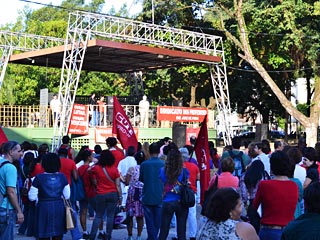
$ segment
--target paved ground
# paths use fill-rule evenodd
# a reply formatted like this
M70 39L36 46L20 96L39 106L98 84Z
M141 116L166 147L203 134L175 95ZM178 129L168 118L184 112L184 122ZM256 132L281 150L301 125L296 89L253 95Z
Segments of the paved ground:
M123 240L127 239L127 230L125 229L114 229L112 233L112 240ZM33 240L36 239L32 237L28 237L20 235L16 235L14 239L19 240ZM170 239L176 236L176 230L175 228L171 228L169 234L168 239ZM142 240L147 239L147 233L146 229L143 229L142 236ZM64 236L64 240L72 240L70 232L69 232ZM89 220L87 220L88 230L92 229L91 228L92 220L87 219ZM197 204L197 215L199 215L200 210L201 208L199 204ZM134 240L136 237L136 235L137 233L135 228L133 232ZM79 224L79 229L82 230L80 226ZM198 220L199 220L200 216L198 216ZM16 227L16 233L17 231L18 227L17 229Z

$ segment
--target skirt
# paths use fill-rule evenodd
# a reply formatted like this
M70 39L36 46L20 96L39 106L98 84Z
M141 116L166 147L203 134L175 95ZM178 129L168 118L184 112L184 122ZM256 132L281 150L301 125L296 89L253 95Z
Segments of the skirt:
M130 217L143 217L144 215L141 199L142 193L142 188L138 188L131 186L130 186L128 190L126 203L127 215Z

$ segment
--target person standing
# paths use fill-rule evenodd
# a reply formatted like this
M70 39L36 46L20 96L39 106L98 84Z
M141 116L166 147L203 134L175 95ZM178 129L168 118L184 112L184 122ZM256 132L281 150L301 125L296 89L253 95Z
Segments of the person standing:
M66 215L64 201L62 195L65 199L69 199L70 195L70 187L67 179L64 174L59 172L61 165L59 157L53 153L48 153L42 157L42 167L44 168L45 172L36 176L33 181L28 196L31 201L37 201L36 210L36 227L35 237L39 239L50 239L61 240L66 229Z
M120 174L122 194L122 206L125 206L127 197L128 187L125 183L128 170L130 167L134 167L138 164L137 163L134 157L135 151L135 147L133 146L129 146L127 150L127 156L119 162L118 166L118 170Z
M123 152L117 145L117 139L114 137L108 137L106 140L106 144L108 147L108 151L109 149L115 158L115 167L118 167L119 162L123 159L125 158L125 156Z
M148 124L149 110L150 104L148 100L147 101L147 96L144 95L142 99L139 103L140 122L140 127L148 128Z
M97 124L97 100L95 94L96 93L92 93L92 94L89 100L89 110L92 114L91 116L90 125L91 127L95 127Z
M158 143L152 143L149 147L150 156L151 156L149 160L143 162L140 167L140 172L139 181L143 182L142 196L142 200L145 219L147 228L148 240L157 240L161 221L162 201L163 185L159 179L160 169L164 166L164 162L160 160L158 156L160 152L160 148Z
M68 153L67 152L67 157L70 159L75 160L75 151L71 146L70 144L71 140L69 136L68 135L64 135L66 136L63 136L62 140L62 144L57 151L60 149L65 148L67 149Z
M60 114L61 104L57 96L57 94L55 94L54 93L53 98L50 102L50 108L52 113L53 121L54 126L57 126L58 124L59 116Z
M92 168L90 172L92 177L92 181L96 188L96 215L93 222L90 234L90 240L94 240L96 237L97 231L106 211L106 234L103 239L109 240L111 239L113 227L114 219L115 212L117 204L121 203L122 196L120 185L120 175L118 170L115 165L115 158L112 153L108 150L103 150L101 154L100 158L97 164Z
M105 105L106 105L104 101L104 96L101 96L99 100L97 101L98 105L98 110L97 125L100 126L102 125L102 121L104 120L105 116Z
M3 157L0 157L0 162L1 166L0 171L0 191L4 198L0 204L0 220L1 218L0 227L0 240L14 239L14 230L16 222L21 224L24 220L24 216L18 202L17 191L17 169L12 163L19 160L22 156L23 152L19 143L15 141L8 141L2 145L2 149Z
M189 179L191 189L194 191L196 198L197 190L197 183L200 179L200 173L199 169L197 165L191 162L189 162L189 152L187 148L180 148L179 150L181 153L183 161L184 167L188 170L190 174ZM194 240L196 239L197 229L197 216L196 211L197 205L195 204L194 206L189 208L188 218L187 219L188 228L188 233L190 240Z

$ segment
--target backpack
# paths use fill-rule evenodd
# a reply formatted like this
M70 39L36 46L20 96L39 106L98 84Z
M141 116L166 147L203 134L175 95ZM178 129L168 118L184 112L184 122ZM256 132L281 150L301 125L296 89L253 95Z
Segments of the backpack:
M233 175L238 177L240 178L243 172L244 173L245 171L245 166L242 158L243 154L243 152L241 151L237 154L233 154L235 153L231 150L228 151L228 152L231 158L233 159L234 163L234 170Z
M1 191L0 193L0 206L1 206L4 199L5 197L6 199L7 195L5 192L4 195ZM12 162L8 161L3 161L5 162L1 163L0 167L1 169L3 165L4 167L4 165Z

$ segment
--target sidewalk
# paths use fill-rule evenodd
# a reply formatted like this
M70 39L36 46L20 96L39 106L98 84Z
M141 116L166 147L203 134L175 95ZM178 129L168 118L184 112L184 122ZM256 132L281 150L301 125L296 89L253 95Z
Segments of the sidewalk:
M112 240L126 240L128 236L127 234L127 230L126 228L124 229L113 229L112 234ZM33 240L36 238L32 237L28 237L21 235L15 235L14 239L17 240ZM176 228L170 228L169 234L167 239L172 239L170 238L176 237ZM67 232L64 236L63 240L72 240L72 238L70 232ZM200 216L201 206L197 203L197 218L199 222ZM144 228L141 235L143 240L147 239L147 230ZM92 221L88 217L87 222L87 227L88 231L90 231L92 223ZM133 230L133 235L134 239L136 238L137 234L137 230L135 227ZM82 232L82 230L80 225L78 222L78 226L81 232ZM18 230L18 227L16 227L15 232L19 231ZM104 227L105 229L105 224Z

